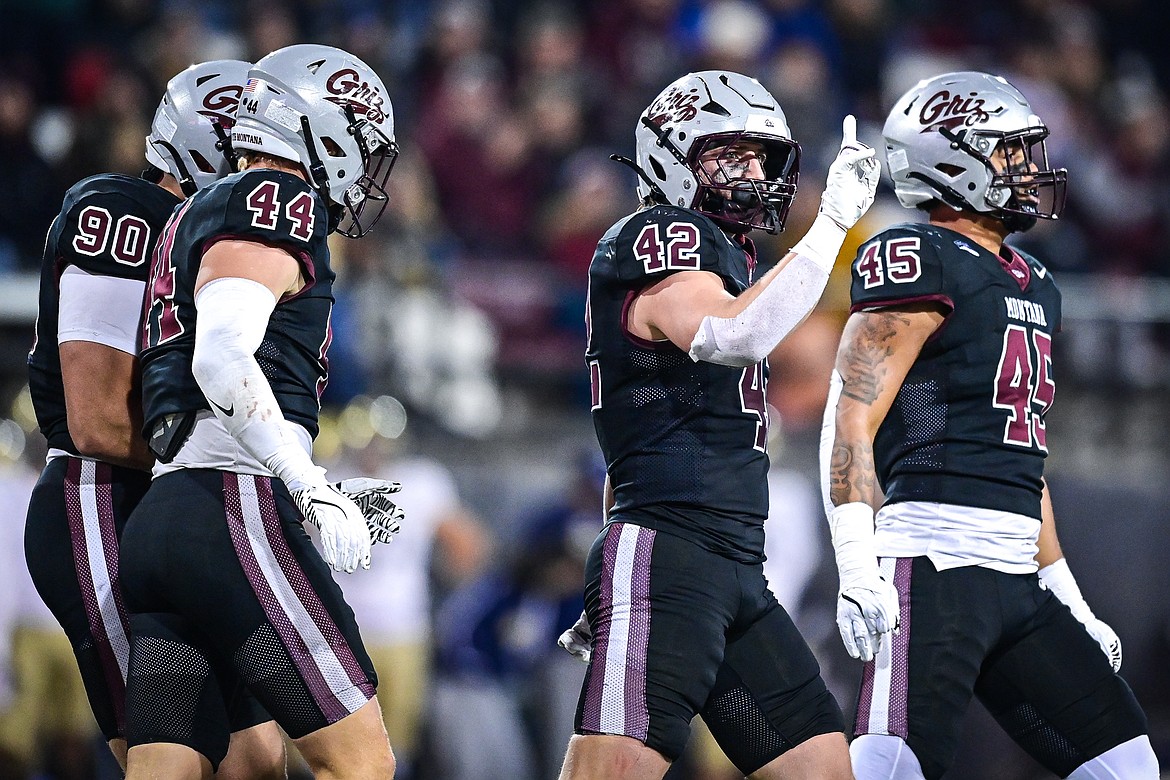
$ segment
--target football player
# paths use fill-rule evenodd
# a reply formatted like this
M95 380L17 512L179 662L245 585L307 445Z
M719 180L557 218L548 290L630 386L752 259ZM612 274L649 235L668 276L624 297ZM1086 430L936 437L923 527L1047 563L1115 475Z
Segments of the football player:
M872 203L879 173L874 150L856 141L854 117L846 117L841 151L830 167L818 215L809 231L776 266L755 280L756 256L750 230L781 231L796 189L800 150L774 97L757 80L729 71L688 73L667 87L637 120L635 163L643 206L611 227L598 244L589 272L587 319L593 419L608 471L606 522L587 559L584 615L562 643L590 661L561 778L660 778L682 753L693 716L699 713L738 770L755 777L849 778L850 774L840 709L823 682L811 651L771 592L762 573L764 523L767 516L767 355L818 303L845 236Z
M1042 467L1048 450L1044 420L1055 392L1051 343L1061 324L1061 296L1043 263L1003 243L1009 235L1061 214L1067 171L1049 168L1044 141L1049 131L1018 90L1000 76L962 71L923 80L895 102L884 127L888 167L901 205L925 211L930 222L896 225L862 245L852 266L852 308L838 352L822 439L822 479L840 578L838 625L847 651L865 663L851 752L857 778L940 778L952 760L965 710L974 694L1022 748L1059 777L1152 780L1159 775L1144 714L1120 675L1121 649L1117 636L1085 603L1061 553Z
M90 177L71 187L48 234L43 259L36 338L28 359L32 402L50 449L48 462L30 500L25 535L27 565L38 591L71 640L96 720L121 766L126 764L125 684L130 648L128 620L119 579L120 538L127 518L148 487L153 458L139 432L142 416L138 362L140 324L150 255L168 217L181 200L230 171L231 151L227 139L249 63L224 59L194 65L172 78L157 109L146 144L148 167L140 179L111 173ZM283 741L271 717L250 696L231 702L232 751L219 777L284 777Z
M126 525L123 580L133 639L128 686L129 777L207 778L227 750L229 726L219 697L206 695L217 679L234 670L290 737L317 776L345 778L391 777L395 766L375 696L376 678L353 617L326 565L348 572L369 564L371 543L397 530L395 507L386 500L380 527L369 528L362 509L311 460L311 443L318 430L319 397L326 384L334 277L326 238L334 231L355 238L365 234L387 205L384 184L397 155L390 99L379 77L363 61L337 48L308 44L285 47L260 59L247 74L230 140L239 156L239 171L198 192L171 215L154 256L145 312L142 363L145 436L157 458L152 485ZM307 519L319 528L324 557L316 551L301 523Z

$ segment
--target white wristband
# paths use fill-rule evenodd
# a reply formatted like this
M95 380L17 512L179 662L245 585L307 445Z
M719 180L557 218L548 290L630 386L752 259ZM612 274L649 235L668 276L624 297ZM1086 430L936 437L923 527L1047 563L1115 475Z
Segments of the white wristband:
M834 550L842 587L848 582L858 579L864 575L875 570L877 563L876 547L874 537L874 511L868 504L863 502L851 502L833 508L828 518Z
M827 273L831 273L848 232L825 213L819 213L812 225L801 240L790 251L810 258Z
M1068 606L1074 617L1084 624L1096 617L1085 600L1065 559L1061 559L1039 570L1038 574L1042 583L1063 603Z

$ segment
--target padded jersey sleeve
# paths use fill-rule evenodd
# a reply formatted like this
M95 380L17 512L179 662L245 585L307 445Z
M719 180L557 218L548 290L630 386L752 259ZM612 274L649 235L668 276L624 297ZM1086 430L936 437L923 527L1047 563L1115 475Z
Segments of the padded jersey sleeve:
M862 245L851 267L851 312L870 310L898 304L928 301L940 303L950 311L954 306L935 242L941 240L937 233L917 225L901 225L884 231Z
M644 286L679 271L702 270L712 272L727 280L734 280L736 276L732 263L734 254L728 240L713 222L694 211L667 206L658 206L635 213L622 228L615 244L615 264L618 277L634 286Z
M100 191L85 193L62 211L55 231L56 253L63 267L75 267L92 274L145 282L149 273L150 257L158 232L158 218L142 203L120 192Z
M60 280L60 298L58 318L58 343L73 341L86 341L105 345L131 355L138 354L140 328L145 282L105 275L93 274L72 266L65 269Z
M202 238L201 254L220 240L250 240L283 249L293 255L303 266L307 279L314 280L313 258L320 249L328 232L328 215L320 197L305 181L294 175L278 171L262 169L245 173L220 192L205 213L210 221L201 227Z

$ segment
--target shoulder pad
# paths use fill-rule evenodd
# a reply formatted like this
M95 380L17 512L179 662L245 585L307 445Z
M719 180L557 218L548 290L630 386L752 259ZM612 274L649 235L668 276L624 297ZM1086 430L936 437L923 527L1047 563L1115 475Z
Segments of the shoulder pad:
M747 279L746 256L709 218L695 211L666 205L661 205L635 212L621 226L615 242L615 263L618 276L626 281L642 278L657 279L678 271L705 270L730 279Z
M851 298L853 311L893 304L920 301L937 301L949 307L953 307L940 257L947 249L947 240L943 232L929 225L917 223L906 223L891 227L861 245L851 267ZM949 247L954 251L960 251L958 247Z
M102 174L78 182L66 193L56 227L51 235L56 255L67 265L73 265L91 273L122 278L145 280L149 270L149 260L155 241L174 208L181 200L161 187L144 180L118 174Z
M204 241L234 237L257 240L287 248L295 252L307 251L314 242L321 241L327 236L329 225L327 211L320 197L305 181L294 175L280 171L262 169L247 171L225 177L191 197L196 200L186 218L200 220L199 231Z

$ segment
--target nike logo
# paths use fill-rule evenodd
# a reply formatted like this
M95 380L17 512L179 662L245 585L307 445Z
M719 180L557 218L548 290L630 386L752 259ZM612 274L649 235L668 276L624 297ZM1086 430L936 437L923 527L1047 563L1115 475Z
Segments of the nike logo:
M231 417L234 412L234 403L228 407L224 407L215 402L214 400L208 399L212 405L226 416Z
M1047 272L1046 268L1042 267L1037 267L1039 268L1034 269L1037 277L1042 279L1046 277Z

